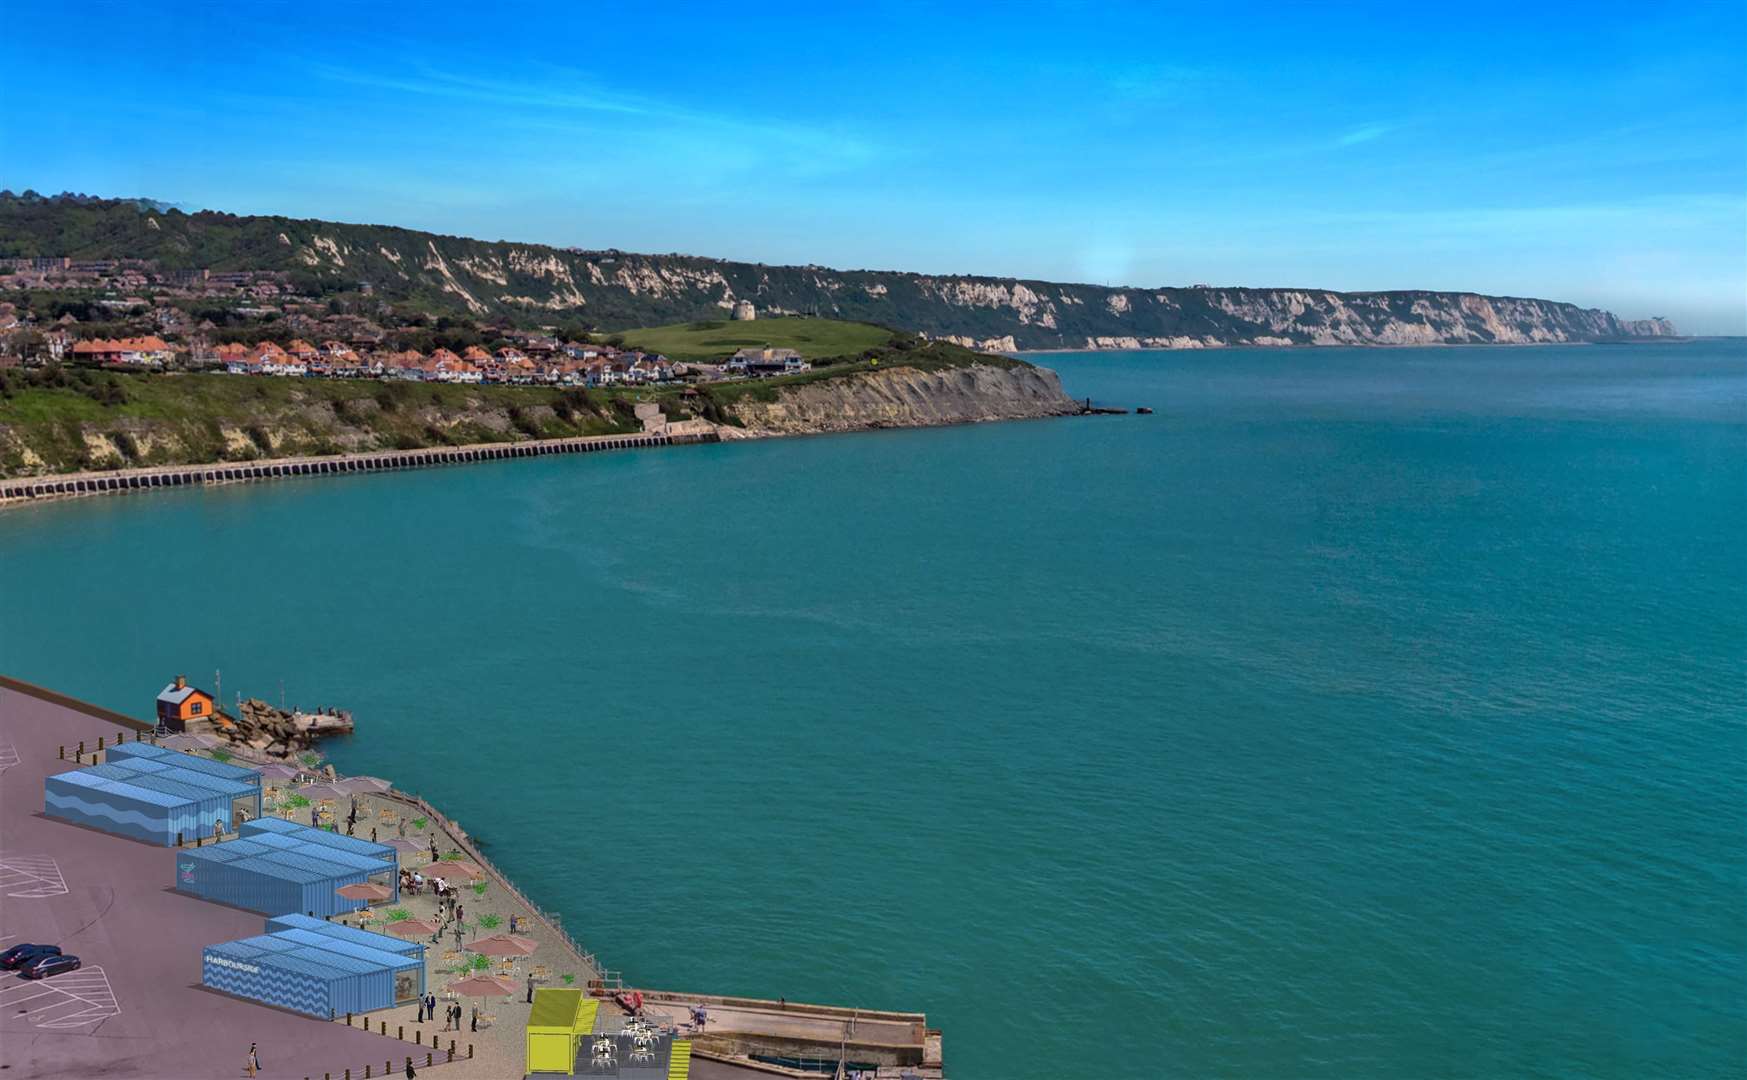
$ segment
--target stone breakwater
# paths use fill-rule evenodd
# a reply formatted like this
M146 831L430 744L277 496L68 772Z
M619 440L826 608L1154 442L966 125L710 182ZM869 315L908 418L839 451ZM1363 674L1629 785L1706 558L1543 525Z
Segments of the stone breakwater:
M734 406L748 436L771 436L941 425L1073 415L1083 412L1082 405L1066 395L1055 372L1034 366L1006 367L980 365L934 371L900 367L789 387L774 401L743 400Z

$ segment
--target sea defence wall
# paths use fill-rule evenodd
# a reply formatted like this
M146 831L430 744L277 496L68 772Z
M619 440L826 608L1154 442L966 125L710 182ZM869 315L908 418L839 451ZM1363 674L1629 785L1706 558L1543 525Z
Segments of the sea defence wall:
M648 448L717 441L715 432L679 434L655 433L595 436L409 450L389 450L326 456L215 464L151 467L0 480L0 506L31 500L124 492L168 487L233 483L292 477L385 471L505 459Z

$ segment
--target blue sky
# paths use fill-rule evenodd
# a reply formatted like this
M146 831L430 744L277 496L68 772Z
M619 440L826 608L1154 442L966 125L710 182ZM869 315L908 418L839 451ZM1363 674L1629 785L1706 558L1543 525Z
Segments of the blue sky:
M1666 314L1690 332L1747 334L1747 4L1185 5L1104 3L796 6L595 4L406 5L393 12L315 2L71 5L8 0L0 69L0 187L148 196L217 209L397 224L471 236L801 263L1148 285L1197 283L1473 290L1579 301L1633 317Z

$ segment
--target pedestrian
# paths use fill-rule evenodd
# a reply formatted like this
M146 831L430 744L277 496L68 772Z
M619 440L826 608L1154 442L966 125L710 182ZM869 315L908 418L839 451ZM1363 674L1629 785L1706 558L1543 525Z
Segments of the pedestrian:
M458 903L456 909L456 919L459 920L464 919L464 905Z
M399 838L405 838L406 822L404 815L397 816L397 832Z
M436 1001L434 994L426 994L427 1014L427 1019L433 1022L435 1017Z
M454 924L454 941L458 951L463 943L463 925L458 919Z
M355 819L348 819L346 830L346 835L349 837L354 835Z
M534 979L531 973L527 976L526 987L526 1003L532 1004L532 995L534 991Z
M252 1078L257 1076L258 1071L258 1067L256 1063L256 1053L255 1044L252 1043L245 1060L245 1071L247 1076Z
M473 1006L471 1016L471 1031L476 1033L478 1031L479 1011L478 1006Z
M371 830L371 840L373 843L377 842L377 828L373 826Z
M257 1045L252 1042L249 1054L252 1067L258 1072L262 1069L261 1063L259 1058Z

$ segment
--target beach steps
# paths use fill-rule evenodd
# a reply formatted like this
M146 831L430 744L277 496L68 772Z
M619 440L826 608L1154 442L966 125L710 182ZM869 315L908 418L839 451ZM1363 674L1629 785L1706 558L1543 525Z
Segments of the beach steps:
M691 1040L675 1039L671 1047L667 1080L689 1080L692 1045Z

